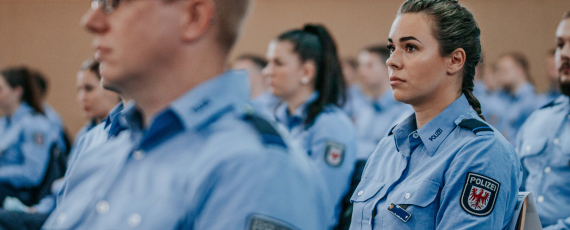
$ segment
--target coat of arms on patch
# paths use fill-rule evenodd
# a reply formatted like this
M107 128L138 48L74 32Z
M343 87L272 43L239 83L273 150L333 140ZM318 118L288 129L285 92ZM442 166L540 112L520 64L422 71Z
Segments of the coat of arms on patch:
M489 215L493 211L498 195L500 187L500 183L495 180L485 176L469 172L467 175L464 187L462 193L460 202L463 209L468 213L475 216L485 216Z
M332 166L337 167L341 165L343 161L345 149L345 147L343 144L333 141L328 141L327 144L325 152L325 160L328 164Z

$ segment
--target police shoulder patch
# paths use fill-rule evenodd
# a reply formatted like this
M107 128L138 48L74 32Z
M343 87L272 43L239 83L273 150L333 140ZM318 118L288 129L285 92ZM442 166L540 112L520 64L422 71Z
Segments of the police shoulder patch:
M275 219L260 215L251 215L248 221L247 228L249 230L265 230L269 229L278 230L294 230L295 228L286 223L283 222Z
M33 134L33 141L38 145L42 145L44 142L44 135L41 133L37 132Z
M460 203L462 208L468 213L475 216L483 217L491 214L493 210L498 197L498 194L500 190L500 183L494 179L478 174L469 172L467 175L460 199Z
M329 140L327 143L325 153L325 159L326 163L334 167L336 167L340 166L343 162L344 155L345 151L345 146L341 143Z

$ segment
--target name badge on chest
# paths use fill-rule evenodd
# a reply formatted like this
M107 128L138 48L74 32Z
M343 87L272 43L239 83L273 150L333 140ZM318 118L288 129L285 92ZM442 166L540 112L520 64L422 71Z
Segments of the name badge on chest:
M392 203L391 204L387 209L389 212L393 214L400 219L405 222L406 222L411 218L411 214L399 205Z

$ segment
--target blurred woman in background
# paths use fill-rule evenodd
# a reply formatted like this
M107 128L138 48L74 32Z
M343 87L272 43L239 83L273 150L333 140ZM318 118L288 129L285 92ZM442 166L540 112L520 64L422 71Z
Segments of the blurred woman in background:
M76 140L85 133L105 119L109 113L121 100L120 96L115 92L104 89L101 84L101 76L99 72L99 62L93 59L84 62L80 70L77 75L77 86L78 92L77 99L88 122L79 132L76 136Z
M317 168L322 174L328 187L331 201L335 208L335 219L331 226L337 223L336 218L340 212L341 200L344 194L348 191L356 157L356 132L348 116L340 108L346 97L346 91L339 59L337 53L336 45L328 31L322 25L307 25L302 29L288 31L282 34L274 41L270 43L267 55L268 64L264 70L264 74L270 77L270 91L284 101L275 110L276 119L287 128L291 135L313 160Z

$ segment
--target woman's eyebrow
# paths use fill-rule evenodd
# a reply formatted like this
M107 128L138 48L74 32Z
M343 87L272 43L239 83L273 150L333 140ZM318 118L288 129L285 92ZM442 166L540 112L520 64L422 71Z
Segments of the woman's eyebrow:
M421 41L416 38L412 36L406 36L408 37L403 37L398 40L401 42L403 42L411 40L415 40L421 43ZM388 42L393 43L392 39L390 38L388 38Z

